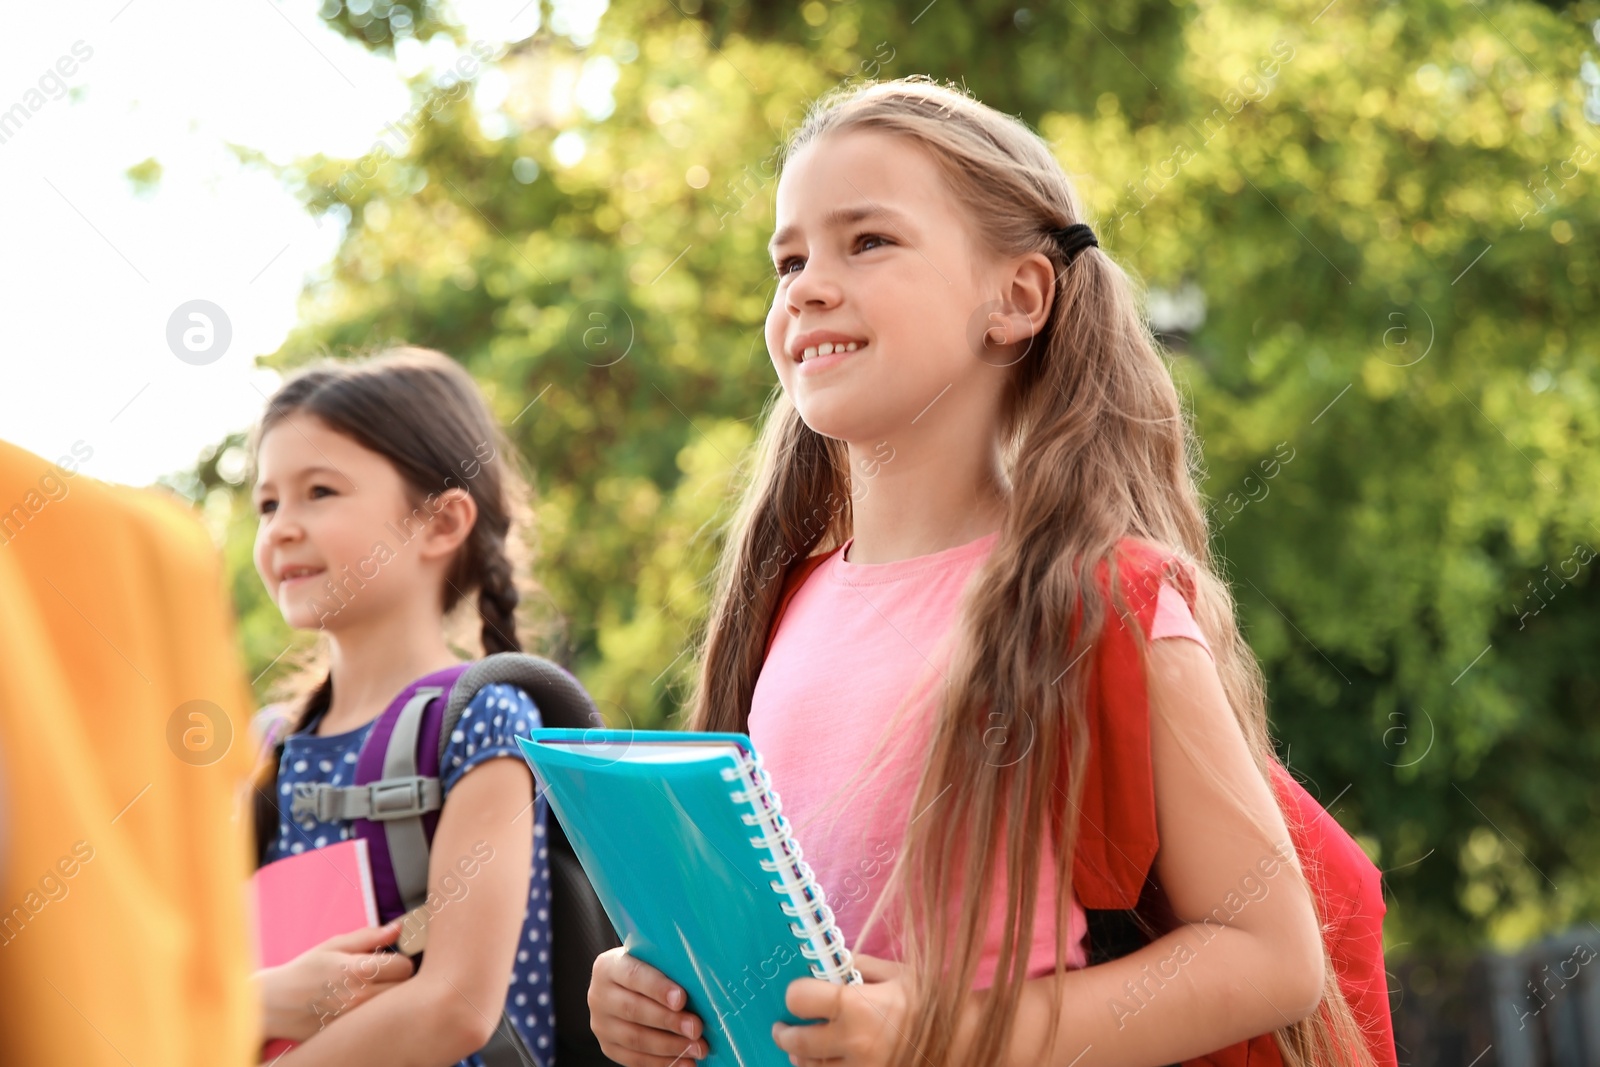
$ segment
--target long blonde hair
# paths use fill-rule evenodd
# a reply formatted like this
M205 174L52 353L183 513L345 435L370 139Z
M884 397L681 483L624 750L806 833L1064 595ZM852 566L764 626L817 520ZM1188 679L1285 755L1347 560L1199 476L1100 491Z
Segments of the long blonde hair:
M1124 537L1143 538L1174 554L1196 578L1196 618L1207 637L1229 701L1264 781L1275 759L1267 725L1263 677L1237 626L1230 590L1212 565L1195 476L1198 455L1170 373L1143 316L1136 285L1106 253L1091 246L1069 262L1049 232L1084 220L1077 193L1043 141L1023 124L952 88L914 78L839 91L818 101L786 146L786 158L825 135L866 130L903 138L927 152L973 223L973 232L998 257L1043 253L1057 267L1056 289L1048 321L1010 377L1002 412L1007 504L998 542L968 587L913 811L942 796L962 818L921 820L908 827L895 879L896 926L905 934L905 959L921 993L896 1064L945 1061L982 955L993 879L1003 863L1005 935L969 1062L996 1062L1011 1040L1031 943L1044 833L1056 842L1056 975L1065 968L1073 854L1087 740L1088 668L1068 670L1096 640L1110 610L1094 579ZM757 452L757 467L720 562L689 719L691 729L744 731L783 577L792 562L839 547L852 535L851 485L845 444L812 432L780 389L770 404ZM1373 1062L1328 961L1323 999L1315 1014L1275 1034L1286 1065L1328 1067ZM1014 738L1035 731L1030 758L998 766L985 736L997 726ZM954 924L917 918L955 915Z

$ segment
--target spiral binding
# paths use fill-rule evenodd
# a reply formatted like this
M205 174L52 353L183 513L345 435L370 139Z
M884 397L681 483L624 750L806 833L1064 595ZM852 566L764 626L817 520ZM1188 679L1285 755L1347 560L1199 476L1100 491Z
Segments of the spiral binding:
M810 969L814 978L859 985L863 980L844 941L826 897L790 831L790 824L781 812L781 801L759 754L737 753L737 768L725 768L721 773L724 781L739 782L745 787L728 794L735 803L752 805L754 813L740 816L746 825L761 828L762 836L749 838L750 846L767 851L775 858L760 860L761 869L779 876L768 883L773 892L790 898L780 905L785 915L797 921L789 924L790 931L801 941L800 953L813 963Z

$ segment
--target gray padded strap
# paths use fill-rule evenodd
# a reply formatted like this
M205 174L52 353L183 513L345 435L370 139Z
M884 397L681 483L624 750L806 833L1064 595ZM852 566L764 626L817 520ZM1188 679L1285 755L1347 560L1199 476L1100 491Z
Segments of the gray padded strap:
M383 824L392 868L405 909L409 911L426 900L429 859L429 844L420 814L386 820ZM401 711L385 752L383 767L383 782L417 778L416 749L424 710L428 703L444 693L441 687L425 687L417 690Z
M323 822L359 819L382 821L415 817L442 808L442 792L440 779L415 776L401 779L385 779L361 786L339 787L323 783L295 783L291 813L296 820L311 815Z
M543 726L577 728L602 727L604 722L588 693L571 674L548 660L523 653L506 652L491 655L475 663L458 679L452 690L443 715L439 744L441 764L450 736L466 707L485 685L500 683L518 686L526 692L538 709Z

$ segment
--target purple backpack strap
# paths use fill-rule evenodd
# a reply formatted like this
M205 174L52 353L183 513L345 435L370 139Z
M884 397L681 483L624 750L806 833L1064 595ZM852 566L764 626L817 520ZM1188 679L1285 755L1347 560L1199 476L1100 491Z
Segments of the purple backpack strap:
M375 723L359 752L354 783L358 788L384 780L386 760L392 739L404 711L421 689L436 688L441 692L423 708L414 755L416 776L437 782L440 778L440 732L445 707L454 684L472 664L462 663L418 678L397 696ZM384 822L358 817L354 821L354 834L368 842L368 851L380 924L405 914L408 910L397 878L389 844L389 835ZM426 840L430 845L438 820L438 810L429 810L417 816Z

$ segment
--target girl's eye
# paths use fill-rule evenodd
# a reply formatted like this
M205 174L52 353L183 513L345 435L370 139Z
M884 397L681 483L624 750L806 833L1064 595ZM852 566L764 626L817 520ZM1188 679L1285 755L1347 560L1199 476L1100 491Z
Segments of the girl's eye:
M327 496L336 495L335 491L326 486L314 485L311 489L311 494L313 499L319 499L326 495Z
M264 516L270 514L276 510L276 500L264 499L257 503L258 514Z
M889 239L881 235L869 233L864 233L856 236L854 244L858 250L864 251L876 246L867 244L869 242L878 242L885 246L893 243ZM789 269L795 265L804 266L803 259L797 255L780 260L776 265L776 273L779 278L793 272Z

